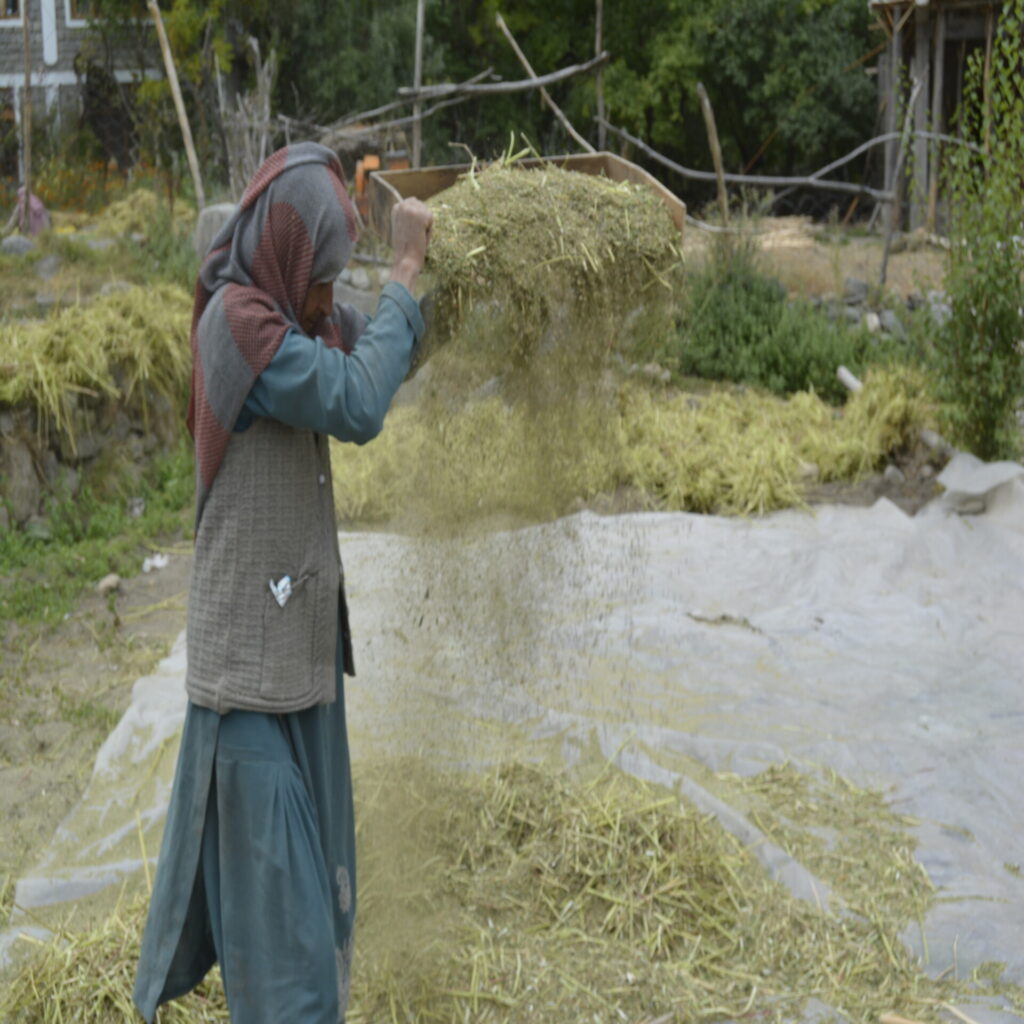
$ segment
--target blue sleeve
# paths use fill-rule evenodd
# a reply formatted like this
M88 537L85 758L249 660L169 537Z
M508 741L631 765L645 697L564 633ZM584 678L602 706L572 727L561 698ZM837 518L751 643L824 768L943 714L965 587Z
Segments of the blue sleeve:
M405 287L392 281L384 287L375 313L350 354L290 329L273 359L253 385L234 430L245 430L255 417L266 417L292 426L329 434L340 440L363 444L379 434L392 398L408 372L416 345L425 329L419 305Z

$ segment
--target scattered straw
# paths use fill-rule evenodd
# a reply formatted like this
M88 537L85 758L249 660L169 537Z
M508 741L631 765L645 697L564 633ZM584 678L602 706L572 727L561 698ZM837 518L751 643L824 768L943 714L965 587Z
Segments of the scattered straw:
M440 362L433 376L447 388L434 400L394 410L381 437L368 447L335 446L338 516L349 521L398 520L429 528L503 515L535 520L560 515L599 497L628 491L640 507L726 514L757 514L802 504L801 464L815 462L822 480L852 480L880 466L893 453L911 444L930 415L921 382L904 374L877 371L868 375L865 389L839 413L812 394L800 393L786 400L753 391L721 390L699 397L653 391L634 383L616 385L604 377L590 383L572 376L571 370L546 372L543 359L520 372L528 383L458 405L446 400L461 366Z
M607 769L587 784L537 767L507 766L484 777L450 776L431 771L421 762L401 761L358 772L360 865L358 941L350 1022L575 1021L712 1021L719 1018L794 1021L812 996L844 1020L874 1024L885 1012L932 1023L960 997L978 989L965 982L930 981L909 958L897 936L906 908L829 916L769 879L755 857L713 819L681 803L676 795ZM25 1024L72 1020L84 1024L131 1019L130 994L145 904L119 904L111 918L86 934L65 929L24 963L0 996L0 1019ZM870 853L876 867L889 874L904 862L897 843L876 844L880 830L899 835L901 822L880 799L831 776L812 781L783 765L739 784L751 798L784 813L792 836L819 828L823 819L840 841L831 863L838 866L847 853ZM202 991L162 1010L162 1022L227 1020L216 974ZM846 882L850 908L876 906L899 893L873 892L875 879L854 873Z

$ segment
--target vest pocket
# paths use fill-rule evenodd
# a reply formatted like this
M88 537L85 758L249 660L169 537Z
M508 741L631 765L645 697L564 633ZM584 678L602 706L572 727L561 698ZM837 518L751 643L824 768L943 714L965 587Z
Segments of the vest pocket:
M290 576L285 584L286 574L277 575L266 582L263 609L262 651L260 679L260 696L275 701L298 700L314 690L316 662L314 648L318 576L314 571Z

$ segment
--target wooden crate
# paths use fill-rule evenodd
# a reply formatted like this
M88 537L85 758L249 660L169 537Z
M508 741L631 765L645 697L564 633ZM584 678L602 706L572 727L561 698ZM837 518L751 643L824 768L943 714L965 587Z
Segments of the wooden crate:
M470 170L470 164L436 166L417 170L413 169L374 171L369 178L369 212L371 225L389 241L391 207L401 199L411 197L426 200L449 187ZM685 226L686 208L683 202L644 169L623 158L608 152L599 153L539 158L524 158L514 163L514 167L529 168L551 164L571 171L604 176L613 181L628 181L646 186L663 200L681 235Z

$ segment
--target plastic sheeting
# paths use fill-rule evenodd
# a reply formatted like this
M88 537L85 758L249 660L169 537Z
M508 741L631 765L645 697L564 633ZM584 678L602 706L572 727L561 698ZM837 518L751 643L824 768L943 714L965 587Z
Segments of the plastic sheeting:
M579 757L593 748L640 776L675 787L754 845L767 867L803 898L828 901L827 888L758 833L740 814L700 788L693 766L750 773L786 759L835 769L856 782L889 792L895 808L918 819L919 858L943 896L924 922L929 971L937 973L952 965L961 976L985 960L1004 961L1008 978L1024 984L1024 743L1024 467L957 455L943 473L946 496L910 518L884 499L871 508L828 507L747 521L676 513L601 517L585 513L539 527L429 542L384 534L342 535L359 675L347 685L354 757L413 751L442 763L480 767L511 755ZM102 749L91 786L33 872L17 884L17 903L30 907L91 892L140 864L137 805L148 851L156 851L183 704L181 641L155 675L137 683L131 709ZM971 1009L979 1022L1012 1019L996 1007ZM915 927L905 940L923 954L922 934Z

